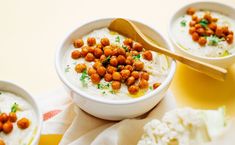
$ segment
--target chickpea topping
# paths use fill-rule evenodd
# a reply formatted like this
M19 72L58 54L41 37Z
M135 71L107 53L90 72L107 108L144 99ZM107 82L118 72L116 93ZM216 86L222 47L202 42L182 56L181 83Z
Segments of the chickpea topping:
M96 39L93 37L89 37L88 39L87 37L87 42L88 46L94 46L96 43Z
M145 51L143 54L143 58L147 60L151 61L153 57L152 54L152 52L148 50L149 51Z
M199 33L197 34L204 35L205 35L205 29L203 28L198 28L196 31Z
M94 55L92 53L88 53L85 58L86 61L91 62L95 59Z
M99 75L96 73L91 75L91 79L92 83L97 84L99 83L101 79Z
M133 71L133 67L131 65L127 65L123 68L130 71L131 73Z
M103 49L103 45L102 44L98 44L97 43L96 48Z
M117 49L119 55L121 55L125 56L126 54L126 52L124 48L121 48Z
M140 78L141 76L141 79L149 80L149 74L146 72L142 72Z
M101 54L100 60L102 63L106 60L106 56L103 54L102 56Z
M127 79L126 84L128 86L129 86L135 83L135 78L132 76L131 76Z
M77 64L75 68L75 70L77 73L81 73L82 72L86 69L86 65L84 64Z
M16 122L17 118L17 117L16 113L12 112L10 112L9 115L9 120L12 122Z
M113 90L117 90L121 88L121 83L118 81L113 81L111 85Z
M139 52L143 50L143 48L142 44L141 44L137 42L137 44L136 42L133 46L133 49Z
M6 145L4 141L1 139L0 140L0 145Z
M207 41L205 37L200 37L198 41L198 43L202 46L204 46L205 45Z
M107 47L104 47L104 53L106 57L109 56L113 55L112 54L112 51L110 47L109 46L105 46Z
M100 76L104 76L106 72L106 68L102 66L97 68L97 72Z
M93 68L92 67L88 69L88 74L90 77L93 73L94 74L98 72Z
M132 57L133 56L128 56L125 61L126 64L128 65L132 65L134 61Z
M194 27L190 27L189 29L189 33L192 35L195 31L196 33L196 28Z
M195 41L198 41L199 37L199 34L196 32L195 31L192 35L192 39Z
M124 79L124 80L128 78L130 75L130 71L128 70L123 70L119 73L121 73L122 79Z
M95 48L94 51L94 55L96 58L100 58L100 57L103 53L103 51L99 48Z
M207 26L214 31L215 29L216 31L217 25L215 23L211 23Z
M131 55L134 56L136 56L140 53L137 51L131 51Z
M101 40L101 44L104 46L106 46L110 45L109 39L107 38L102 38Z
M118 64L125 64L126 59L125 58L123 55L118 55L117 60L118 60Z
M227 35L226 40L229 44L232 44L233 40L233 36L234 35L231 34Z
M158 83L154 83L153 86L154 89L156 89L162 84Z
M95 50L95 48L93 47L88 47L88 52L92 53L93 54Z
M133 94L137 94L139 90L139 87L135 85L133 85L128 88L129 93L135 95Z
M9 121L8 121L4 123L2 129L5 134L9 134L13 129L13 126L11 122Z
M75 48L79 48L83 46L84 44L83 40L81 39L76 39L73 43L73 44Z
M118 64L118 61L116 57L117 56L112 56L110 60L110 65L114 66L115 68Z
M107 72L111 74L112 74L117 71L117 68L112 66L108 66L107 68Z
M135 61L133 65L135 70L139 70L137 71L143 70L144 66L144 63L140 61Z
M133 43L133 40L129 38L126 38L123 42L124 44L131 47Z
M189 15L193 15L196 11L196 9L192 7L191 7L187 9L187 14Z
M120 73L118 72L114 72L112 75L113 80L120 81L121 81L122 77Z
M88 47L87 46L83 46L82 49L81 54L84 58L87 54L88 52Z
M134 71L131 73L131 77L132 75L135 79L139 79L139 72L138 71Z
M109 82L112 81L112 75L108 73L106 73L104 77L105 81Z
M192 15L192 20L196 21L198 19L197 15L193 14L195 15Z
M190 21L189 25L192 27L196 25L196 21Z
M113 48L112 55L114 56L118 56L118 49L116 47L114 50Z
M143 89L148 88L148 84L149 85L147 80L143 79L141 79L139 83L139 88Z
M94 63L93 67L96 69L98 69L98 67L102 66L102 63L98 61Z
M77 59L81 57L81 52L78 50L74 50L71 55L71 56L73 59Z
M30 123L30 122L27 118L23 118L17 121L17 126L21 129L25 129L29 127Z
M0 123L0 133L2 131L3 127L3 123L1 121Z
M2 113L0 116L0 122L4 123L8 121L9 118L7 114L6 113Z

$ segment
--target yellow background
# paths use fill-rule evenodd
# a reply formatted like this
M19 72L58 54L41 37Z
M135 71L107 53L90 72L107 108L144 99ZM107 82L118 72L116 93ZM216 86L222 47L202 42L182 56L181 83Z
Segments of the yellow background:
M0 0L0 80L10 80L20 84L34 95L52 90L62 85L56 74L54 66L54 60L55 50L63 39L67 33L85 21L106 17L125 17L141 21L159 30L167 36L167 27L169 19L176 9L186 3L191 1L189 0L134 0L132 1L122 0L38 0ZM224 82L219 82L189 69L182 64L178 64L177 70L171 88L175 96L179 106L191 106L197 108L216 108L220 106L225 105L230 116L235 114L235 65L229 68L228 79ZM59 142L61 135L42 135L39 145L55 145ZM235 0L224 0L224 3L235 5Z

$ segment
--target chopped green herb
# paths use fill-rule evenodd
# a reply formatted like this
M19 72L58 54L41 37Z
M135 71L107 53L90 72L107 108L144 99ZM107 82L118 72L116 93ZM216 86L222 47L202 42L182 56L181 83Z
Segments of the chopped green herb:
M186 25L186 20L182 20L180 23L182 27L185 27Z
M208 27L206 26L210 23L205 19L202 19L199 23L201 26L206 27Z
M120 42L120 36L118 36L115 38L115 42L121 43Z
M105 83L107 84L103 83L105 84L100 83L98 85L97 83L97 88L103 90L104 89L108 89L110 87L110 83Z
M208 38L208 45L213 46L217 46L219 42L223 41L223 39L221 39L218 37L214 35L209 37Z
M223 57L230 55L230 54L226 49L222 55L220 56Z
M141 56L139 53L138 55L134 56L133 57L134 60L140 60Z
M115 91L112 90L108 91L112 94L115 94Z
M118 65L117 67L117 71L120 71L121 69L121 65Z
M104 92L103 90L102 94L106 94L105 90Z
M153 90L153 86L151 86L149 88L151 92Z
M65 69L65 72L69 72L70 68L71 69L70 65L67 65Z
M103 65L107 65L109 62L111 58L111 56L108 56L102 63Z
M123 45L121 46L126 50L124 51L129 52L129 50L127 46Z
M11 112L12 112L16 113L19 109L19 105L16 103L15 102L11 108Z
M83 86L86 87L87 87L87 81L89 78L89 77L86 70L85 69L82 73L81 78L80 76L80 81L81 81Z

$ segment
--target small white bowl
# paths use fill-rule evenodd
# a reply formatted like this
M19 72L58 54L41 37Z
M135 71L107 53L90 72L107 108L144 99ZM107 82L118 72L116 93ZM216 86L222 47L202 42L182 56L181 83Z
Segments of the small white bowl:
M57 73L62 81L71 93L71 95L74 101L80 108L94 116L104 119L111 120L119 120L127 118L131 118L142 115L154 107L163 97L167 90L174 75L175 70L176 66L175 61L171 60L171 64L168 76L159 88L149 93L144 96L134 99L124 100L106 100L100 97L90 96L86 92L82 91L71 83L67 79L64 74L64 70L62 65L65 52L75 38L79 38L85 35L93 30L105 27L107 27L114 18L109 18L107 19L101 19L90 22L83 25L77 28L66 36L64 40L59 47L56 53L56 61L55 59ZM159 45L174 51L173 48L166 38L161 35L160 33L149 27L139 22L134 21L135 24L141 29L143 33L150 37L153 40L157 41Z
M216 58L210 57L205 57L197 55L195 55L185 50L179 45L177 43L174 37L173 32L173 25L176 19L185 14L187 9L190 7L193 7L197 9L204 9L213 11L217 12L222 13L227 16L233 19L235 19L235 8L231 6L219 2L209 1L211 0L207 1L203 0L204 1L198 1L187 4L177 10L172 16L169 23L168 29L168 33L171 41L176 49L177 52L189 57L208 63L216 65L221 67L226 68L233 64L235 61L235 54L223 57L214 57Z
M42 124L43 121L41 112L38 105L35 100L32 96L31 94L30 94L25 90L18 85L15 84L8 81L4 81L0 80L0 91L4 91L13 93L19 96L20 97L21 97L29 103L31 104L34 109L36 113L38 123L37 128L38 126L37 130L34 135L34 139L32 140L31 145L38 145L40 137L41 132Z

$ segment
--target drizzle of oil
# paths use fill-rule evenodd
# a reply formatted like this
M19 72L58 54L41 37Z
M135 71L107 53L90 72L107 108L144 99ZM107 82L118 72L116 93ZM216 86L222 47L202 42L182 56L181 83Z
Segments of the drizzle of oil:
M127 93L128 96L132 98L138 98L146 94L146 93L148 89L144 89L140 90L137 94L134 95Z
M118 33L114 31L110 31L110 33L109 31L110 35L117 35Z

